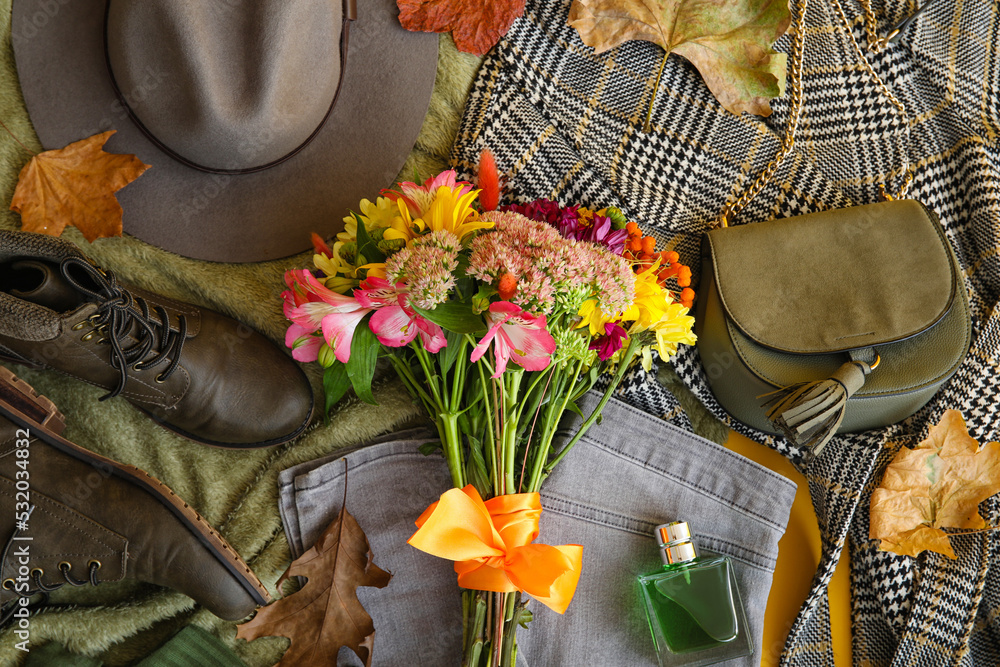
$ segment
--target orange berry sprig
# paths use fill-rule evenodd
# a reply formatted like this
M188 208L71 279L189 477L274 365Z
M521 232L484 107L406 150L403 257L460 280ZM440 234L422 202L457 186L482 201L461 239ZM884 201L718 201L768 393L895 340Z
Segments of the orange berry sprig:
M657 283L666 289L666 282L672 278L676 280L676 284L681 290L679 294L675 293L676 300L688 308L692 307L695 293L690 287L691 281L691 271L689 267L679 263L679 255L674 251L665 251L655 252L656 240L653 236L644 236L641 229L636 222L630 221L625 225L628 236L623 255L625 259L632 261L637 273L659 260L660 267L657 273Z

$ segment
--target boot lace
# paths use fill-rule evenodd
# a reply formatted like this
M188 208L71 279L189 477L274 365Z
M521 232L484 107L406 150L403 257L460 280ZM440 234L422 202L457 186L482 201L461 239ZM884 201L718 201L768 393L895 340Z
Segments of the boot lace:
M150 307L144 299L136 297L118 283L113 271L101 269L80 258L70 257L62 260L60 268L65 279L77 289L93 298L99 307L97 311L88 321L112 348L111 365L120 372L117 386L100 400L116 397L124 390L130 371L140 371L167 363L166 368L156 376L155 381L161 383L167 380L175 371L179 363L187 332L186 316L178 315L178 332L171 330L168 312L161 306ZM90 284L80 280L73 274L81 270L90 278ZM159 321L150 316L155 313ZM76 328L86 324L81 322Z
M3 579L1 586L5 589L13 593L18 597L0 607L0 628L4 627L13 618L22 598L30 598L40 594L42 600L28 605L29 613L34 613L48 602L48 596L50 592L57 590L67 584L78 587L89 584L96 587L100 582L97 577L97 572L101 567L101 562L92 558L88 564L88 578L84 580L79 580L71 574L71 564L65 561L58 564L58 568L65 581L47 584L42 580L45 572L38 568L32 568L29 576L36 586L25 591L19 591L16 587L16 581L12 578ZM11 547L22 530L16 526L0 554L0 571L2 571ZM33 505L28 510L29 517L34 509Z

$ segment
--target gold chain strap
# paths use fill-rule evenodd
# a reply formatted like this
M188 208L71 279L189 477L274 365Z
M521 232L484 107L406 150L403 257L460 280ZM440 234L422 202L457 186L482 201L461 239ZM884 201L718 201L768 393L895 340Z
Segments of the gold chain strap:
M791 25L790 64L788 72L789 90L789 114L786 132L774 157L764 168L750 186L746 188L736 199L725 206L716 220L711 223L712 227L727 227L730 220L740 213L772 179L784 160L794 147L796 132L802 109L802 74L805 40L805 17L808 0L793 1L791 5L792 18ZM839 0L832 0L846 33L849 37L857 57L885 95L907 120L907 114L905 107L876 74L854 38L849 22ZM879 36L877 24L870 0L859 0L863 9L865 26L868 39L868 50L877 53L884 49L889 43L915 15L900 24L886 37ZM884 183L879 186L882 197L886 199L899 199L905 197L913 180L913 168L906 158L904 149L903 182L899 190L894 195L887 193ZM906 121L907 141L909 138L909 125ZM928 0L918 13L932 1Z

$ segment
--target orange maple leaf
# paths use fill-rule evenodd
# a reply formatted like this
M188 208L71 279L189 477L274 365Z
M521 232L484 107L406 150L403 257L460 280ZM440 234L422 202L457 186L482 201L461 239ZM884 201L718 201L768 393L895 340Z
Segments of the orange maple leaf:
M114 193L136 179L150 166L130 154L109 154L101 149L115 131L111 130L70 144L64 148L46 151L33 156L21 170L10 208L22 216L22 230L59 236L67 225L73 225L80 230L88 241L122 234L122 209Z
M289 576L307 577L307 583L299 590L261 609L251 621L238 626L237 637L249 641L264 636L285 636L292 643L276 667L336 664L340 648L347 645L367 665L371 665L375 629L372 619L357 598L356 591L359 586L386 587L392 575L376 566L365 533L352 515L346 511L346 484L345 480L345 501L337 518L327 527L314 546L293 562L278 581L278 588Z
M978 512L978 504L1000 491L1000 443L990 442L980 450L978 442L969 435L962 414L955 410L947 410L937 425L931 427L927 438L914 449L901 448L887 468L881 484L872 494L870 512L870 538L882 540L878 548L902 555L915 556L925 550L935 551L951 558L956 558L944 527L974 530L985 529L986 523Z
M452 32L456 47L461 51L481 56L491 49L509 29L515 19L524 13L526 0L397 0L400 24L407 30L429 32Z

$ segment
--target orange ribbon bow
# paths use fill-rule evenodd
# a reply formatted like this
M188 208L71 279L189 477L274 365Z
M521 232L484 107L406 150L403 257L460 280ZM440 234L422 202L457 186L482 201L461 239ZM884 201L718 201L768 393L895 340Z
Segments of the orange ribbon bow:
M542 510L539 493L513 494L498 496L484 502L474 487L469 485L462 489L452 489L446 492L416 520L418 531L407 541L410 545L433 555L454 561L459 585L465 588L498 592L523 591L558 613L564 613L572 598L579 579L582 559L582 545L551 546L531 543L538 535L539 518Z

